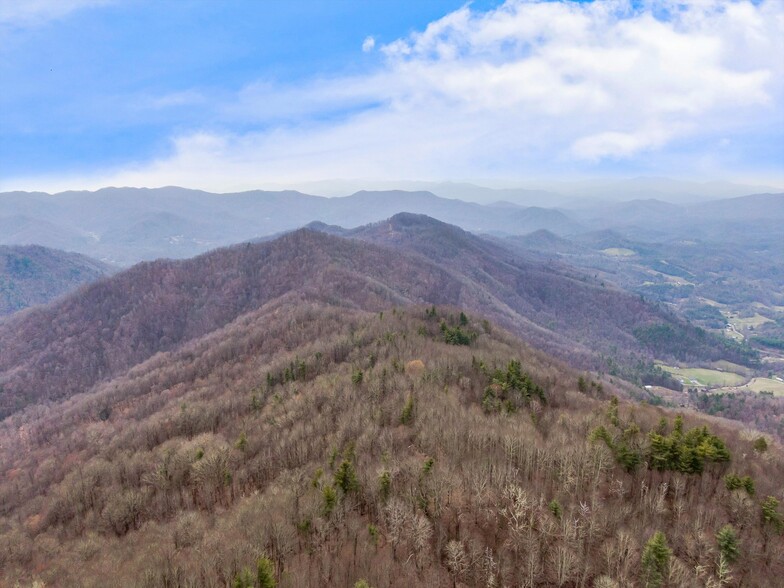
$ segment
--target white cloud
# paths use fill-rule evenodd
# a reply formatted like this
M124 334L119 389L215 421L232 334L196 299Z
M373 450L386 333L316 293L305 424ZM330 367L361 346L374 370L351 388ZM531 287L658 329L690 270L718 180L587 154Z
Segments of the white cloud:
M746 134L770 130L771 123L784 130L784 1L769 0L759 3L710 0L647 0L640 9L627 0L610 0L587 3L511 0L487 13L464 7L429 25L426 29L380 47L380 66L370 74L318 79L294 86L265 81L249 84L235 98L217 107L226 132L196 130L173 137L171 156L93 178L92 184L156 185L179 184L222 190L256 186L268 181L288 182L340 177L406 178L515 177L574 169L584 173L607 161L626 161L644 168L648 160L670 161L667 150L684 142L718 144L721 137L731 137L735 145ZM691 161L680 161L686 170Z
M61 18L78 9L104 5L113 0L0 0L0 25L9 25L17 27L38 26L48 21Z
M191 90L180 91L154 96L144 96L136 101L137 107L144 108L149 108L154 110L195 105L205 103L206 97L197 91Z
M362 44L362 51L367 53L374 49L376 43L375 38L371 36L367 36L364 40Z

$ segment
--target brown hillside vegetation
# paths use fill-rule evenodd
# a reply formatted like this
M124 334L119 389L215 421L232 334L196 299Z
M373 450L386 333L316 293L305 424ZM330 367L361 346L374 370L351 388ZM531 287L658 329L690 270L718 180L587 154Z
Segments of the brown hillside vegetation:
M33 405L3 420L0 432L0 585L41 581L48 586L376 586L561 586L634 587L773 586L784 573L784 509L779 505L784 469L781 448L706 417L615 401L613 383L594 381L535 351L481 319L443 308L412 308L371 313L310 303L301 295L289 294L171 352L162 352L86 392L50 405Z
M162 351L168 351L227 324L238 317L290 292L300 292L310 297L345 306L374 310L411 302L458 303L465 294L461 283L446 271L424 261L401 256L381 248L307 231L297 231L265 244L234 246L185 261L159 261L139 264L132 269L95 284L57 304L35 310L0 326L0 417L37 400L65 398L124 371Z
M491 315L538 347L586 367L606 370L609 363L619 362L627 365L655 357L667 357L686 362L727 358L745 365L755 362L754 351L734 344L685 323L665 308L588 275L585 271L556 260L543 261L530 253L473 235L457 227L423 215L400 213L385 221L343 232L343 236L370 242L421 256L480 288L486 300L494 301L475 310ZM334 227L317 226L318 230L335 231ZM625 376L639 375L626 370L622 370ZM598 355L613 361L597 361Z
M583 367L605 367L601 354L615 355L615 362L633 362L671 356L657 339L647 348L636 328L663 329L677 356L739 360L710 337L699 337L695 329L635 296L589 282L559 270L528 262L458 229L426 217L399 214L388 223L398 233L394 241L381 239L384 246L301 230L266 243L246 244L219 250L189 260L145 262L113 277L99 282L51 306L34 310L0 324L0 418L36 401L63 399L119 374L159 352L172 351L286 294L296 292L315 300L374 312L396 304L454 304L481 314L514 331L533 344ZM362 237L370 239L372 231L386 231L386 224L367 230Z

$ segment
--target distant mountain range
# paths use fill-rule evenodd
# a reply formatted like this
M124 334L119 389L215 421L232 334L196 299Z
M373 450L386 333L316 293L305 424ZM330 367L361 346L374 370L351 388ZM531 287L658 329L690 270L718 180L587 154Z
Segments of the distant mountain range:
M0 246L0 316L9 314L31 306L46 303L85 284L92 282L115 271L110 266L82 255L60 251L39 246Z
M632 239L642 241L664 241L676 239L698 239L779 247L783 254L782 224L784 220L784 193L769 194L765 193L687 205L677 205L657 200L637 200L568 211L569 216L581 224L594 230L611 228Z
M109 188L93 192L68 192L54 195L20 192L0 194L0 244L38 244L81 253L115 264L128 265L145 259L189 257L211 249L297 228L315 220L353 227L384 219L403 211L430 215L475 232L498 232L516 234L545 228L559 234L579 231L581 226L561 211L533 207L525 208L514 205L489 206L438 197L428 192L360 192L344 198L325 198L292 191L274 192L255 191L236 194L216 194L171 187L156 189Z
M328 228L348 238L302 229L270 241L221 249L188 260L146 262L89 286L53 304L12 317L0 325L0 415L6 415L31 402L73 395L154 356L221 328L276 300L309 300L336 306L373 311L414 304L456 305L491 318L526 338L529 342L580 367L600 367L604 355L623 365L657 357L749 360L723 344L722 340L699 332L664 309L615 288L594 281L565 266L554 266L513 252L455 227L422 215L399 214L385 221L350 231ZM650 339L644 329L663 330L667 339Z
M330 196L342 196L362 190L387 191L391 190L428 191L444 198L453 198L486 204L502 201L506 201L522 206L531 206L577 208L605 203L653 199L684 205L765 192L782 192L781 187L717 181L700 182L679 180L663 177L638 177L622 179L600 179L569 181L543 181L509 182L485 180L467 181L368 181L334 180L302 183L295 186L298 190Z
M0 244L13 245L35 244L81 253L114 265L127 266L139 261L161 258L186 258L219 247L278 234L315 221L351 228L379 221L401 212L425 214L472 232L497 235L523 235L544 229L560 237L611 228L638 241L695 238L767 244L779 240L781 223L784 219L784 194L764 194L691 205L678 205L651 199L559 209L524 206L501 200L486 205L440 197L425 191L358 192L348 197L328 198L292 191L270 192L256 191L233 194L216 194L170 187L155 189L108 188L93 192L67 192L55 195L16 192L0 194Z

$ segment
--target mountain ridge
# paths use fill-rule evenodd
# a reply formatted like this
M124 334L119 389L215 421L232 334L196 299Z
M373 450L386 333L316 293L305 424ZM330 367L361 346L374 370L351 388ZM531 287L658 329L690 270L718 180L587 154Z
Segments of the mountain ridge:
M361 191L345 197L331 198L310 195L291 190L271 192L257 190L239 193L215 194L175 187L153 189L107 188L94 192L66 192L53 195L38 193L0 193L0 224L9 226L0 243L21 244L32 242L86 253L121 265L161 257L186 258L220 246L225 246L298 228L313 220L356 227L387 218L398 212L407 211L428 214L475 231L515 231L542 228L568 233L580 227L561 211L537 208L501 208L439 197L429 192L386 191L382 192ZM137 229L151 222L158 227L155 231L141 232ZM50 233L59 234L53 242Z
M24 405L45 398L58 398L82 391L160 352L171 350L279 297L293 293L337 306L375 311L397 305L430 304L459 306L486 315L530 341L534 345L585 367L596 364L598 351L609 353L614 345L643 355L650 354L634 330L645 325L668 325L694 345L694 354L726 353L710 339L696 340L696 330L634 296L590 282L568 270L526 259L451 225L419 215L404 214L355 232L349 239L301 229L264 243L238 245L206 253L189 260L144 262L47 307L36 308L0 324L0 346L5 350L0 359L0 409L5 416ZM390 240L388 227L414 229L408 232L394 231Z

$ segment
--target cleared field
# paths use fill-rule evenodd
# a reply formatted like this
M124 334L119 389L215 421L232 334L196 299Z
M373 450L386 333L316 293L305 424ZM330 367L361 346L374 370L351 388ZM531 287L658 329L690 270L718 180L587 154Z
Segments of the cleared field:
M665 274L661 274L667 282L673 284L681 286L688 285L694 285L694 283L687 280L681 277Z
M766 378L753 378L744 388L754 392L771 392L777 396L784 396L784 383L776 379Z
M757 313L751 317L741 318L736 315L729 315L729 321L739 330L746 330L751 327L755 329L768 322L773 322L772 320Z
M608 248L601 251L603 253L610 256L621 257L627 257L636 255L635 251L625 248Z
M701 368L680 368L662 365L662 369L672 374L683 381L686 386L715 387L739 386L746 381L745 377L736 373L709 369Z
M724 360L720 360L712 363L712 365L719 371L732 372L743 376L750 377L754 374L753 370L747 367Z
M722 309L727 307L727 305L708 298L698 297L697 300L705 304L716 307Z

